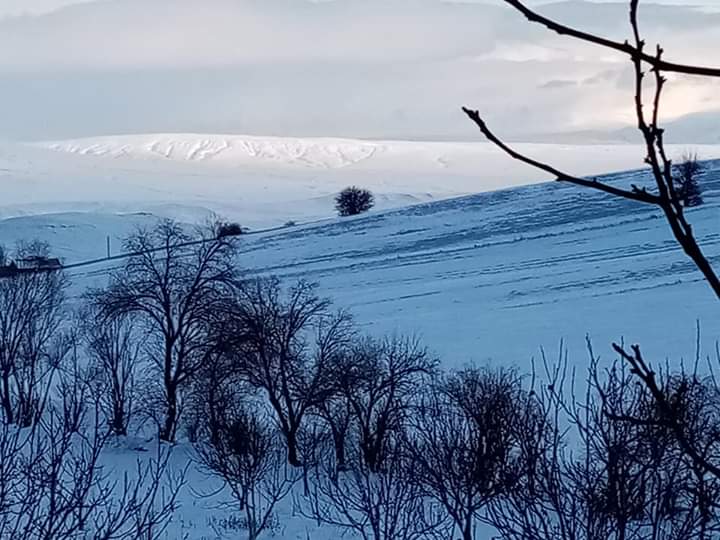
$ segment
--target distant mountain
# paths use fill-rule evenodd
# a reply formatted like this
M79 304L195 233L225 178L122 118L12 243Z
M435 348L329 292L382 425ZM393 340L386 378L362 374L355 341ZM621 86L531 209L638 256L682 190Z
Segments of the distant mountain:
M716 144L720 143L720 111L712 111L689 114L672 121L663 123L662 126L665 130L665 142L669 144L690 145ZM636 144L642 143L641 134L635 126L625 126L606 129L594 129L559 132L541 132L531 133L520 138L520 140L530 142L546 142L557 144Z

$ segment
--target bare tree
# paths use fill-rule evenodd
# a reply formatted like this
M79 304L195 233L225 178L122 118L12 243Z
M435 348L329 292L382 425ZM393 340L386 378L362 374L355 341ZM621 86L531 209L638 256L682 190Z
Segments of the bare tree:
M356 447L350 450L345 470L339 473L334 462L334 450L329 450L322 466L316 468L308 495L303 498L296 497L296 506L301 514L318 522L352 532L364 540L418 540L447 538L451 526L442 507L429 498L425 497L412 475L413 461L402 447L398 437L387 445L382 472L372 472Z
M434 373L437 363L415 339L396 336L379 341L369 338L356 341L349 355L337 357L344 363L334 369L334 373L342 375L334 383L340 387L343 397L350 406L352 421L356 425L357 439L364 462L372 473L382 469L389 443L396 434L401 432L422 382L425 377Z
M63 345L59 333L63 317L67 280L61 271L45 272L22 272L0 279L0 400L6 422L27 426L37 421L46 400L58 359L63 354Z
M233 243L229 237L219 236L211 229L194 238L185 233L179 225L170 221L163 221L154 230L140 230L125 241L125 249L132 253L123 268L113 274L109 287L101 297L103 319L108 320L131 313L144 325L148 336L148 347L154 350L154 362L161 376L164 407L164 417L160 422L160 439L171 442L175 439L181 408L182 389L198 370L211 351L211 341L208 337L208 325L224 296L223 289L232 284L236 274L233 262Z
M100 324L96 322L102 314L102 292L99 297L90 295L87 308L83 316L86 322L83 326L84 342L90 358L90 368L95 379L96 388L111 431L116 435L122 436L127 434L128 425L132 416L136 391L136 380L145 340L145 336L139 330L137 315L130 313L123 313L109 318Z
M107 433L98 422L100 416L83 412L83 430L76 430L61 410L49 405L42 418L30 428L22 429L6 424L0 425L0 537L33 540L75 540L79 538L93 538L99 540L154 540L160 538L177 506L177 496L184 481L184 471L173 475L168 470L169 451L160 453L157 458L144 464L138 463L135 475L126 475L121 483L101 464L101 456L107 440Z
M80 337L77 328L72 328L62 335L60 347L62 352L62 360L57 361L57 374L55 388L55 399L52 404L58 411L62 413L63 425L72 432L80 432L88 408L97 402L96 395L93 391L93 371L86 366L84 358L80 359Z
M475 523L484 518L481 512L491 502L511 492L516 486L522 473L521 431L527 428L524 422L528 398L522 388L520 379L512 371L471 368L452 375L431 389L411 417L408 447L413 459L413 477L427 497L431 497L443 506L464 540L475 539Z
M195 447L199 461L207 470L221 478L231 492L239 510L244 512L249 540L255 540L272 525L275 505L289 494L298 477L297 471L289 466L286 461L280 436L266 419L261 417L246 404L242 403L240 396L233 396L227 400L210 404L214 411L213 422L201 427Z
M356 381L357 373L352 364L352 355L346 353L336 356L331 363L329 377L331 390L325 399L319 403L316 409L316 414L324 423L329 431L335 454L335 461L338 472L344 471L346 467L346 456L348 440L353 416L353 411L350 401L347 397L347 389L353 388Z
M664 60L664 49L658 44L653 52L647 52L639 22L639 0L629 0L629 19L632 38L623 42L616 41L562 24L533 10L520 0L503 0L507 4L517 10L529 20L559 34L626 55L632 64L634 76L633 106L638 128L643 138L646 153L644 161L649 166L654 183L654 191L634 185L627 189L604 183L596 179L579 178L519 152L506 143L490 129L478 111L463 107L463 111L476 125L487 139L511 157L554 176L557 181L602 191L611 195L658 207L663 213L676 241L700 272L717 297L720 298L720 279L699 245L684 212L685 201L676 176L678 170L667 156L664 143L664 130L660 125L660 110L664 88L667 82L666 73L678 73L716 78L720 76L720 68L683 64ZM684 437L680 419L673 416L670 398L657 383L654 372L645 361L638 346L628 349L614 343L614 347L655 400L665 426L671 426L683 450L701 470L710 472L720 479L720 467L703 456L703 449L694 447ZM652 100L646 104L645 95L647 73L653 77ZM697 174L696 160L690 158L686 172ZM683 176L682 163L679 172Z
M344 313L332 314L329 309L329 302L316 295L314 285L301 281L285 292L276 278L247 282L239 289L223 315L225 328L220 335L233 370L251 386L265 393L287 444L288 462L294 466L302 466L298 442L299 434L306 416L328 397L330 391L328 378L330 357L349 339L351 332L349 317Z
M712 507L717 504L720 484L706 472L700 471L684 453L669 429L660 426L653 420L658 412L654 401L645 388L635 383L633 376L619 363L601 374L592 352L585 396L579 399L570 388L570 397L563 394L569 385L566 358L547 370L549 380L544 389L535 394L537 404L525 416L521 457L523 474L515 489L490 503L489 521L508 539L606 539L617 540L636 538L676 539L710 538L717 534L719 522ZM695 407L705 408L704 416L709 410L703 402L693 400ZM618 417L627 415L638 420L630 423ZM695 429L703 429L702 424L695 422Z
M36 257L41 258L46 258L50 256L51 251L50 246L47 242L37 239L30 240L20 240L15 247L15 254L18 259Z

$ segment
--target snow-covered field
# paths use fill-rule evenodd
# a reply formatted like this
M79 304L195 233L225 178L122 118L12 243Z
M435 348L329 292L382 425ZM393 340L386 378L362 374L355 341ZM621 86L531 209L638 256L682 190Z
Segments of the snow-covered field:
M357 184L372 189L378 198L378 210L537 182L548 178L509 159L488 143L453 143L376 141L167 134L111 137L21 145L13 143L0 143L0 182L3 187L0 203L0 218L54 213L83 212L88 225L101 214L146 212L195 222L214 212L253 228L281 225L289 220L304 221L321 219L333 216L333 195L348 184ZM519 148L541 159L547 160L583 176L641 167L640 148L629 145L607 146L582 146L523 144ZM708 158L720 155L720 146L696 147L700 156ZM679 155L685 148L672 147L672 155ZM82 222L78 216L69 216L68 223ZM66 253L74 259L83 254Z
M57 253L70 263L105 255L105 236L121 237L139 223L152 222L157 214L192 221L215 211L255 228L275 227L292 218L306 223L241 237L238 263L249 273L274 274L289 280L301 277L316 281L337 306L350 308L361 325L373 335L396 331L418 334L449 368L473 362L516 366L525 371L542 346L553 356L564 339L573 365L585 364L585 338L589 334L601 358L611 358L609 342L621 339L641 343L649 360L677 362L695 357L695 321L701 321L703 352L711 352L720 330L715 297L677 246L657 209L564 185L544 183L493 191L535 181L534 174L481 144L364 142L360 141L264 139L242 137L147 136L0 147L3 190L0 215L13 216L0 222L0 242L9 243L20 237L39 237L50 242ZM580 175L636 167L639 150L632 147L580 147L525 145L523 149ZM720 161L709 163L703 181L706 204L687 213L702 244L713 261L720 265L720 235L717 222L720 203ZM216 501L197 500L188 490L167 538L214 539L208 524ZM332 219L332 193L351 182L374 189L381 202L380 209L364 217ZM279 539L338 538L336 530L315 531L314 524L293 516L289 500L280 510ZM76 289L102 280L112 262L70 270ZM642 174L629 173L612 176L610 181L642 183ZM136 459L132 451L114 450L113 461ZM702 157L720 156L720 148L697 148ZM182 464L186 449L181 445L174 458ZM189 481L199 483L202 477L192 470ZM483 191L473 196L449 197Z

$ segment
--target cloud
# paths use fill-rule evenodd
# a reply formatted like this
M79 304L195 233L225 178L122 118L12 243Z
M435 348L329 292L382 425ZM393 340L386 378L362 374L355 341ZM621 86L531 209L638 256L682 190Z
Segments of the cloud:
M72 5L92 2L97 0L2 0L0 3L0 19L8 17L20 17L35 16L49 13Z
M538 87L542 89L552 89L573 87L577 86L578 82L574 80L568 80L554 79L541 84Z
M22 5L35 15L0 19L0 136L18 139L52 139L119 133L186 131L287 135L320 135L377 138L475 139L477 133L458 111L461 104L479 108L510 138L521 139L528 134L599 128L631 120L632 105L628 89L626 60L622 56L569 40L527 23L521 15L497 2L450 2L439 0L175 0L101 0L79 3L68 0L0 0L7 15ZM720 36L720 14L703 13L686 6L643 5L643 23L650 39L662 38L669 59L683 61L712 57ZM626 5L566 2L543 6L541 10L560 19L618 39L626 37ZM711 109L715 86L673 79L668 90L668 112L676 116ZM689 102L682 105L682 93L688 89Z

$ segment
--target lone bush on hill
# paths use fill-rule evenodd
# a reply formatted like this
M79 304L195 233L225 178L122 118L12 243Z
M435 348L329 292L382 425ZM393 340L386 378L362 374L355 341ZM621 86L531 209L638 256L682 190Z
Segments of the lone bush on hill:
M674 178L677 194L684 207L691 207L703 204L702 191L701 187L698 181L699 174L702 173L703 167L702 163L698 161L697 154L687 153L682 156L679 163L674 166Z
M336 197L336 203L335 207L339 215L343 217L357 215L365 212L371 209L374 205L374 195L368 190L354 186L350 186L341 191Z
M220 238L230 236L235 236L243 234L244 232L240 224L235 222L229 222L227 223L220 223L217 228L217 238Z

